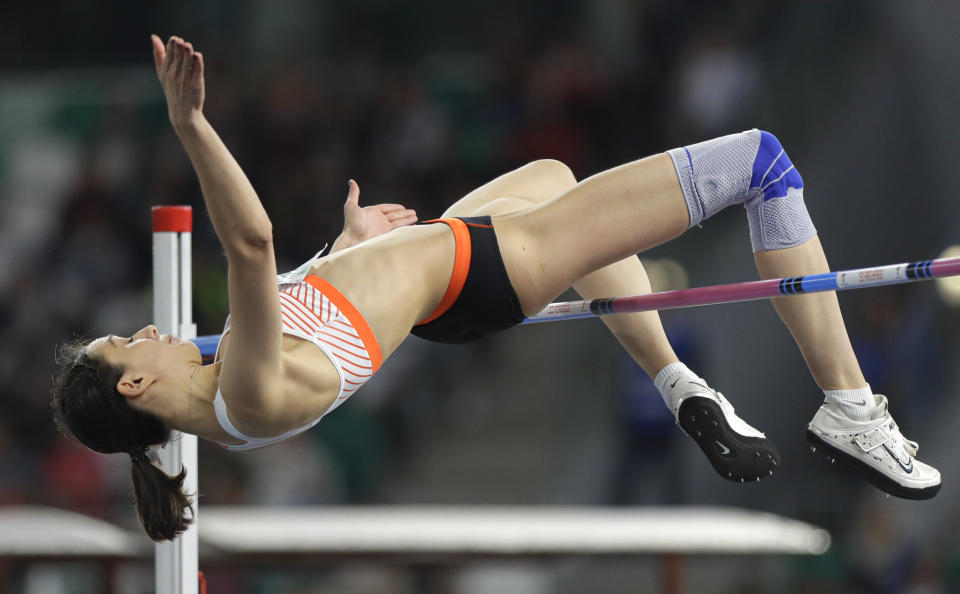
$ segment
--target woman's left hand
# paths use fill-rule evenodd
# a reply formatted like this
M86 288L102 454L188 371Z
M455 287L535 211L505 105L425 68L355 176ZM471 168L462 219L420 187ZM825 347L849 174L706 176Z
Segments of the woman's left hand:
M205 95L204 68L203 56L199 51L195 51L192 44L176 36L170 37L165 47L158 35L151 35L156 71L166 97L169 118L174 128L194 123L201 118Z
M359 206L359 185L352 179L348 181L349 189L347 200L344 206L344 213L345 221L343 234L351 244L359 243L388 232L399 227L410 225L417 221L416 212L399 204L382 204L364 207Z

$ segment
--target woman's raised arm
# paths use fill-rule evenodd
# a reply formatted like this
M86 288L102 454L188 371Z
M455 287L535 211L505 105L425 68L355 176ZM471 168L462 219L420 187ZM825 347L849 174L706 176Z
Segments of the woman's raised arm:
M158 36L152 35L152 42L156 70L167 100L169 118L197 173L206 205L216 232L228 255L241 254L251 247L257 248L272 242L272 225L248 179L205 117L202 111L205 95L203 55L194 50L191 44L178 37L171 37L165 47Z
M205 203L215 230L228 256L228 286L231 316L231 340L223 361L219 380L223 395L235 416L266 417L283 409L282 390L276 389L282 379L282 327L271 223L248 179L202 113L205 92L203 56L188 43L177 37L171 37L165 48L157 36L152 36L153 52L158 75L166 96L170 120L188 155L198 176Z

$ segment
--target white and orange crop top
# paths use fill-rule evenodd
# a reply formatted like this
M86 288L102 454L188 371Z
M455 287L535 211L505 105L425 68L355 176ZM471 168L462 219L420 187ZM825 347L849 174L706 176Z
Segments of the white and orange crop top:
M314 426L327 414L336 408L373 376L382 363L381 350L372 329L352 304L335 288L322 278L300 272L305 266L297 271L278 276L283 332L309 341L318 347L331 361L337 369L340 379L339 393L329 408L311 422L275 437L260 438L244 435L230 421L225 400L218 388L214 403L215 413L222 428L230 435L245 442L241 444L219 444L226 449L236 451L250 450L274 444L299 434ZM222 335L230 331L229 316Z

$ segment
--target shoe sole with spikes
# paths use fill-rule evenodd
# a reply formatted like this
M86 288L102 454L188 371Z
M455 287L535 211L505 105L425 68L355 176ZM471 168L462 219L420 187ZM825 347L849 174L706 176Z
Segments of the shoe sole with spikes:
M780 456L773 442L765 437L744 436L732 429L718 403L712 399L701 397L690 397L683 401L678 412L677 421L681 427L697 444L720 476L733 482L755 482L772 475L780 463Z

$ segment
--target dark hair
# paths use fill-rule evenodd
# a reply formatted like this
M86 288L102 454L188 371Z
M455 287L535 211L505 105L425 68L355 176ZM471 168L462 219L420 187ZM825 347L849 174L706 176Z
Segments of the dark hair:
M100 358L88 355L86 348L90 341L74 340L61 345L56 357L60 368L54 377L52 406L56 423L65 434L67 428L84 446L101 453L128 453L132 462L131 474L139 518L147 534L155 541L171 540L184 531L193 520L193 509L188 497L182 490L186 469L171 477L150 462L148 453L150 445L166 443L170 438L171 430L155 415L135 409L116 388L124 370L122 366L113 365Z

